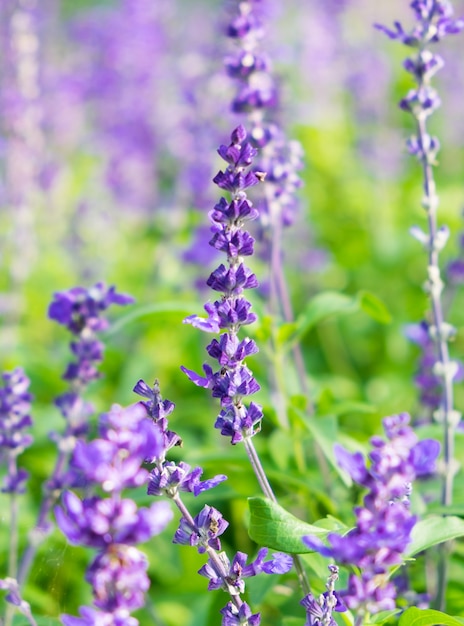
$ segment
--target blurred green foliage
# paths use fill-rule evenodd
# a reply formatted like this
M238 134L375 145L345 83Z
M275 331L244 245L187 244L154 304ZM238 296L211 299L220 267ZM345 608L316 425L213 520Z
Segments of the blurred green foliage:
M361 309L324 316L304 332L301 341L316 416L306 417L307 398L302 397L290 355L285 356L284 402L290 425L280 425L271 374L276 362L265 298L253 294L260 320L252 332L262 351L248 361L262 387L256 398L266 409L262 433L254 438L264 465L283 507L309 523L331 515L350 525L353 504L362 497L356 488L347 484L331 464L330 445L337 438L343 445L365 451L368 438L379 431L382 416L408 410L414 417L419 412L417 393L412 382L419 351L404 338L403 325L421 320L429 308L422 289L426 264L425 254L407 232L413 224L423 224L420 171L413 159L400 155L395 178L372 172L357 142L357 125L351 100L347 95L342 118L317 125L299 123L288 131L302 142L306 157L299 224L284 235L287 252L286 274L296 318L304 313L315 294L334 291L353 299L363 290L373 295L371 305L382 319ZM208 494L207 502L221 510L231 524L223 542L226 550L253 553L257 547L247 534L248 516L246 498L261 495L242 446L233 447L212 428L219 408L203 389L193 386L179 369L181 364L198 371L205 358L206 337L181 321L187 314L200 313L205 297L194 288L197 270L186 265L181 256L198 216L191 214L193 207L183 206L172 219L168 209L158 208L150 215L112 215L104 230L89 231L79 250L69 252L64 244L76 196L92 176L100 176L99 163L77 154L57 199L61 208L59 221L37 233L39 254L22 288L19 317L5 321L0 338L2 369L7 370L21 364L32 380L35 445L20 458L31 475L29 492L21 499L21 548L34 521L41 494L41 486L53 466L56 450L48 434L63 427L52 399L65 388L61 376L70 357L67 334L47 319L47 307L53 292L98 278L137 298L133 307L113 312L113 328L105 336L106 351L102 378L87 394L100 413L115 403L126 404L136 401L131 389L139 378L160 381L163 396L177 403L170 424L183 438L183 447L172 454L193 465L202 464L206 476L225 472L230 479ZM222 592L206 593L206 580L195 574L205 561L196 551L170 542L177 525L175 519L167 530L142 548L149 558L152 581L148 606L137 615L142 626L215 626L226 597ZM36 615L55 617L65 611L76 615L80 605L92 602L83 574L92 552L70 546L56 529L42 545L24 593ZM456 238L461 229L463 145L445 150L437 176L441 201L440 223L449 223L453 236L442 260L444 264L457 253ZM284 617L303 620L295 578L291 573L275 581L249 581L249 599L260 603L265 626L285 624ZM464 615L464 546L457 541L452 558L448 593L449 615ZM463 293L456 292L450 307L450 319L459 329L452 351L457 357L463 353ZM439 485L433 480L417 487L415 505L422 514L437 502ZM308 243L298 235L298 229L308 223L312 245L326 252L327 264L314 270L306 259ZM304 558L315 590L323 591L327 565L315 553ZM0 495L0 563L6 563L9 529L7 496ZM62 0L64 17L97 3L90 0ZM462 470L455 483L456 514L464 516L464 480ZM407 117L393 111L385 122L399 126L405 137L411 131ZM413 563L411 572L417 592L425 591L424 569ZM405 89L404 76L390 85L391 110ZM266 264L255 259L254 270L259 277L267 274ZM0 281L3 291L9 288L8 268L3 266ZM464 458L464 435L458 433L457 458ZM207 499L202 496L187 503L197 512ZM315 454L316 445L325 451L323 472ZM464 391L457 387L457 407L464 407ZM437 427L429 427L423 436L441 436ZM150 501L141 490L136 496L141 505ZM433 554L426 557L429 570L434 560Z

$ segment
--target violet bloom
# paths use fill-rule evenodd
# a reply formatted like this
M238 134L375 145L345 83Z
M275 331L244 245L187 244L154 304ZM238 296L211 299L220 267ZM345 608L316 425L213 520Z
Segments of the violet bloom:
M410 511L409 498L411 491L411 483L417 478L434 472L440 446L438 442L431 439L419 441L409 424L409 414L403 413L382 420L387 440L375 436L370 440L374 450L369 454L370 466L366 465L364 458L360 453L352 454L336 444L335 451L338 464L347 471L355 482L368 489L364 499L364 505L355 509L356 527L344 536L333 533L328 534L329 547L314 537L304 537L305 544L321 554L333 558L338 564L357 567L361 574L351 574L348 581L348 588L341 593L343 601L348 608L357 610L360 615L376 613L382 610L395 609L396 587L388 578L389 571L403 562L403 555L411 539L411 532L417 519Z
M256 559L247 565L247 555L238 551L231 564L225 552L221 552L220 537L227 528L229 524L218 510L206 504L197 516L193 517L181 498L181 492L190 492L195 496L218 485L228 477L220 474L204 481L200 481L203 471L199 466L192 470L188 464L183 462L176 463L166 460L166 452L174 445L180 443L180 436L169 430L167 417L174 410L174 404L168 400L162 400L158 382L151 388L140 379L133 390L145 399L138 404L151 418L157 444L151 446L151 454L146 460L155 465L149 476L148 494L157 496L164 495L173 500L182 515L172 543L196 547L200 554L205 553L209 556L207 563L199 570L199 574L209 579L208 589L213 590L221 588L229 594L232 600L221 612L223 616L222 626L259 624L259 614L252 615L249 608L240 597L245 587L244 578L262 573L281 574L289 571L293 562L291 557L282 553L276 553L269 561L264 561L267 554L267 547L260 550ZM241 342L241 349L237 344L228 357L239 362L245 352L246 342Z
M434 411L440 408L442 392L442 380L434 373L433 368L437 360L436 347L434 342L429 333L429 324L423 320L420 324L412 324L407 326L405 330L406 337L421 348L421 353L418 364L418 371L414 379L415 384L419 391L421 404L430 410L429 421L432 416Z
M225 581L222 575L222 572L218 572L216 564L210 559L199 571L199 573L209 579L208 590L223 588L227 591L231 585L240 593L244 593L245 585L244 578L255 576L261 573L274 574L281 574L286 573L293 567L293 562L292 557L284 553L275 553L272 559L264 561L268 552L268 548L261 548L258 553L257 558L248 565L246 565L247 555L241 552L237 552L231 564L225 552L221 552L219 556L222 564L228 573Z
M127 295L117 293L114 287L107 287L101 282L90 288L76 287L66 291L55 293L54 298L49 307L48 314L51 319L66 327L75 338L70 345L75 360L69 364L63 378L69 382L70 390L58 396L55 402L68 423L69 434L78 435L85 431L87 419L93 408L81 398L81 393L89 383L100 377L97 366L102 360L104 346L97 338L97 333L106 330L109 325L104 313L112 304L125 305L133 302L133 298Z
M2 374L3 385L0 389L0 457L6 461L7 469L7 474L4 479L2 493L23 493L25 483L28 477L26 470L17 467L17 458L32 442L32 436L25 431L32 425L32 420L29 414L32 396L28 391L30 383L22 368L17 368L11 372L6 372Z
M228 478L224 475L219 475L204 481L199 480L203 472L202 467L197 467L192 470L189 464L182 462L177 463L166 460L166 454L172 447L181 445L182 441L179 435L173 431L169 430L167 417L171 414L176 406L171 401L162 399L158 381L156 381L151 389L142 379L134 386L134 392L148 400L138 403L147 411L151 432L150 438L156 442L149 445L145 458L146 462L155 465L150 474L147 494L157 496L164 495L170 498L175 498L180 491L193 493L195 496L216 486Z
M163 530L172 518L172 512L167 502L158 502L147 508L138 508L133 500L121 497L123 490L144 484L148 478L148 471L140 467L145 457L163 444L162 438L152 434L151 421L144 406L138 404L125 409L116 406L100 419L100 438L88 443L80 442L74 453L71 464L74 471L85 480L87 489L93 484L96 495L82 499L72 492L66 492L63 496L63 506L55 509L57 524L71 543L95 548L99 551L87 570L86 579L92 587L96 610L88 607L81 607L81 619L64 614L61 619L66 626L72 626L92 624L131 624L135 626L139 623L129 614L144 605L144 593L149 587L146 557L135 547L138 543L146 541ZM102 491L109 495L102 497L98 494Z
M28 474L25 469L19 469L17 465L17 457L32 444L32 436L26 432L27 427L32 426L32 420L29 414L32 396L28 391L30 382L22 369L18 366L15 370L2 374L3 385L0 389L0 457L6 461L7 468L7 474L4 479L2 493L23 493Z
M330 572L326 587L327 591L320 595L317 599L310 593L304 597L300 604L305 608L307 619L304 626L338 626L332 615L334 611L339 612L345 612L346 608L335 589L335 584L338 579L338 574L339 570L337 566L329 564L328 568Z
M204 553L208 546L217 551L221 550L221 545L219 537L227 528L229 524L218 510L211 506L205 505L201 512L193 519L193 524L184 517L180 521L180 525L174 536L173 543L185 545L197 546L199 553Z
M238 609L231 601L220 611L223 616L221 626L257 626L261 623L260 614L253 614L249 606L244 602Z
M302 147L297 141L288 141L284 133L275 121L278 102L278 91L269 58L261 49L261 41L265 33L262 3L258 0L236 1L235 10L226 29L226 34L236 45L234 52L226 57L225 66L228 74L237 83L237 91L232 103L232 112L246 114L249 128L249 139L253 146L260 149L259 159L255 164L256 170L267 172L267 177L263 186L261 202L262 206L261 219L263 226L276 228L293 224L296 205L295 191L301 186L301 181L297 173L302 167Z
M242 399L259 391L259 385L243 360L259 350L251 339L238 340L238 333L241 327L253 323L257 316L251 312L251 304L244 295L244 291L258 286L257 279L244 263L243 257L253 255L254 240L244 228L245 222L256 219L258 213L246 196L246 189L259 183L263 176L249 170L257 151L246 141L247 135L242 125L232 132L230 146L223 145L218 149L219 154L228 164L227 168L216 175L214 182L222 189L230 192L231 202L222 197L210 214L213 236L209 244L227 255L227 266L221 264L210 276L207 283L212 289L222 294L221 299L205 305L207 319L193 315L183 321L207 332L218 333L225 330L218 340L214 339L207 347L208 353L219 362L220 369L214 373L209 364L204 365L204 377L184 367L180 368L197 385L209 388L213 396L220 399L222 409L214 425L226 436L230 436L233 444L253 435L259 430L262 414L261 406L251 402L247 407Z

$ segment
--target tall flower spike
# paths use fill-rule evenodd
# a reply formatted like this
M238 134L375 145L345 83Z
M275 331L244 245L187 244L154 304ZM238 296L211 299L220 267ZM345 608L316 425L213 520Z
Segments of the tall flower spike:
M409 501L412 483L416 478L433 473L441 445L433 439L419 441L409 424L410 419L407 413L386 417L383 421L386 438L372 437L371 442L373 449L369 456L370 464L368 468L361 453L351 454L337 444L335 451L338 464L349 473L354 481L368 489L364 499L364 506L355 509L356 527L346 535L328 534L329 547L314 537L304 537L303 541L307 546L325 556L330 557L339 564L358 568L360 574L351 574L348 581L348 588L340 594L347 608L356 609L360 617L395 608L396 588L388 579L391 568L400 565L403 560L402 556L411 539L411 533L417 518L410 512Z
M261 49L261 41L265 33L263 15L266 2L259 0L237 0L225 34L236 44L235 49L225 60L225 67L228 74L237 83L237 91L232 103L233 112L246 115L249 128L250 142L261 151L255 167L259 170L267 172L261 200L263 210L260 217L263 225L279 229L280 225L287 226L293 223L296 204L295 191L302 184L297 172L302 166L302 149L298 141L288 141L284 133L275 121L275 111L278 105L278 91L270 60Z
M428 117L440 106L440 99L432 84L432 78L444 65L443 58L427 49L448 35L460 33L464 28L464 19L454 19L452 3L448 0L414 0L409 4L415 15L415 24L411 31L406 31L399 22L395 22L394 30L380 25L376 26L392 39L397 39L415 50L415 54L404 61L404 68L412 75L415 85L399 103L400 108L414 116L416 131L407 144L410 153L417 158L422 169L423 185L422 205L427 214L428 234L423 233L418 227L412 229L413 236L425 245L427 256L427 278L425 289L429 296L431 305L431 323L429 327L430 338L436 345L437 359L433 368L434 373L441 378L442 391L440 406L435 412L435 417L443 426L443 472L441 502L444 507L452 504L454 478L458 467L455 457L455 433L462 415L454 409L454 395L453 384L459 365L450 359L448 343L455 332L445 320L442 299L443 283L440 271L439 254L447 242L448 227L438 227L437 211L439 202L433 171L440 144L437 138L430 135L427 126ZM448 556L442 548L440 558L436 606L443 610L445 606L445 592L447 585Z
M173 543L195 547L200 554L206 553L209 561L197 572L209 579L208 590L223 589L232 599L222 611L222 626L251 626L260 624L260 614L252 615L251 610L241 597L245 587L244 578L257 575L262 572L269 574L277 574L286 573L291 568L292 560L288 555L277 553L268 561L263 561L267 554L267 547L260 550L255 561L246 566L247 555L238 551L231 564L225 552L221 552L221 543L219 538L229 525L218 510L206 504L197 516L193 518L180 495L182 491L192 492L196 496L200 493L214 487L228 478L222 474L205 481L200 481L202 469L198 467L191 471L189 464L169 462L165 458L165 454L172 445L174 432L168 430L167 415L171 413L174 407L172 402L162 399L157 380L152 389L141 379L134 388L135 392L148 400L140 402L146 409L154 424L156 435L161 445L148 460L156 466L150 473L149 495L159 496L164 495L173 501L182 515L179 526L173 538Z
M125 305L133 301L130 296L117 293L114 287L107 287L102 283L97 283L93 288L76 287L66 291L56 293L48 311L49 318L66 327L73 336L70 346L74 359L67 368L63 378L69 382L69 390L56 398L55 402L66 421L64 434L51 433L58 446L58 455L52 474L44 486L45 492L33 533L35 539L29 543L21 559L18 578L20 584L24 582L41 539L50 530L49 515L60 493L64 486L71 486L75 474L68 471L68 461L77 441L86 435L88 428L88 419L93 411L92 405L84 400L82 394L89 383L99 378L97 365L102 359L104 346L97 337L97 333L108 328L109 323L103 314L112 304Z
M86 626L90 624L125 624L136 626L139 621L129 616L131 612L142 607L145 602L144 595L149 586L149 580L146 572L148 564L145 555L136 548L136 544L146 541L163 530L172 518L172 512L167 502L156 502L151 507L138 509L136 503L128 498L122 498L122 490L141 485L148 480L148 471L140 467L145 458L160 446L144 407L140 404L124 409L115 405L110 412L100 417L100 437L88 443L80 442L73 453L72 464L75 472L79 473L87 489L92 485L95 495L82 499L72 492L66 492L63 497L63 507L56 507L56 518L59 527L72 544L97 548L98 552L87 569L86 580L92 587L95 608L80 607L81 619L66 614L61 616L64 626ZM102 498L99 494L101 489L107 496Z
M69 434L78 435L85 431L87 418L93 408L82 400L81 394L88 384L101 377L96 366L102 361L104 346L97 337L97 333L106 330L109 324L106 318L101 314L113 304L125 305L133 302L133 298L127 295L117 293L114 287L107 287L102 283L97 283L93 288L86 289L82 287L76 287L66 291L56 293L48 311L49 317L53 320L67 328L74 338L70 345L72 354L76 358L68 366L62 377L70 383L70 389L56 399L56 403L67 422Z
M336 565L329 565L328 567L330 574L326 585L327 591L321 594L317 600L311 593L305 596L300 604L306 609L307 619L304 626L336 626L336 622L332 615L334 611L338 612L342 612L346 611L346 607L340 599L335 589L335 584L338 579L339 569Z
M20 367L11 372L7 372L2 375L3 385L0 389L0 456L6 458L7 474L3 481L2 493L22 493L24 489L24 484L28 476L26 470L17 468L17 458L32 442L32 436L24 431L33 424L29 414L32 397L28 391L30 381Z
M278 91L270 61L261 49L261 41L265 33L264 15L270 4L267 0L235 0L231 19L226 32L235 44L235 51L225 59L226 72L237 82L237 93L232 103L232 111L246 115L250 143L260 151L254 165L255 170L266 172L266 177L256 197L260 210L259 239L262 243L260 253L269 260L269 311L274 315L280 312L288 323L294 320L291 301L283 269L284 250L282 246L283 228L293 224L297 206L296 190L302 185L298 172L302 167L303 150L299 142L288 140L285 133L276 121L276 110L278 102ZM310 396L302 351L298 343L292 350L302 394ZM282 425L287 426L288 420L280 394L276 393L277 415Z
M219 362L220 369L214 373L209 364L204 365L204 377L184 367L180 368L195 384L210 389L213 396L220 399L222 409L215 424L222 434L230 437L233 444L252 436L259 430L262 414L261 406L251 402L247 407L243 402L243 397L253 395L260 387L243 360L258 351L256 344L249 338L238 340L238 333L241 327L253 323L257 316L251 312L251 304L244 295L245 290L255 288L258 284L256 277L244 263L243 257L252 256L254 240L244 228L246 222L257 218L258 214L247 197L246 190L263 180L263 175L249 170L257 151L248 142L245 128L241 125L232 132L230 145L220 145L218 153L229 166L215 176L214 181L220 188L229 192L232 198L228 202L223 196L210 213L213 236L209 244L227 254L227 266L221 264L210 276L206 283L214 290L222 293L222 299L205 305L207 319L193 315L183 321L207 332L217 333L226 330L218 340L214 339L207 347L208 353Z

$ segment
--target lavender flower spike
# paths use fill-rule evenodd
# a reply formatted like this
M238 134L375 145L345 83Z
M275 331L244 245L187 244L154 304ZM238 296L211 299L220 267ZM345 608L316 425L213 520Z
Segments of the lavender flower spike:
M86 420L92 408L82 400L81 393L89 383L99 378L99 373L96 366L102 360L104 346L97 338L97 333L106 330L109 324L106 318L101 314L113 304L124 305L133 302L133 298L124 294L118 294L113 286L108 288L102 283L98 283L91 288L76 287L66 291L56 293L48 311L49 318L66 327L75 338L70 344L71 350L76 360L69 364L63 376L70 384L70 390L56 398L56 404L67 421L72 434L79 435L86 426Z
M300 603L306 610L307 619L304 626L338 626L332 615L334 611L339 612L345 612L346 608L335 589L335 584L338 579L339 568L333 564L328 566L330 573L327 583L327 590L317 600L311 593L306 595Z
M358 568L360 574L351 574L348 581L348 588L340 593L344 604L349 608L357 610L359 616L363 616L395 608L396 588L388 579L390 569L403 563L403 554L411 539L411 533L417 518L410 512L409 501L412 482L417 478L434 472L440 449L439 443L432 439L419 441L409 424L410 419L407 413L386 417L383 421L386 438L372 437L371 442L373 449L369 456L370 462L368 467L361 454L351 454L337 444L335 451L338 463L353 479L369 491L364 498L364 506L355 509L356 527L345 536L332 533L328 535L329 546L325 546L320 540L314 537L304 537L303 541L307 546L325 556L333 558L337 563Z
M425 289L430 299L432 324L429 329L430 339L435 343L437 358L432 371L441 378L442 390L439 407L434 413L434 418L443 425L443 469L441 502L444 507L452 504L454 479L458 465L455 459L455 433L462 415L454 409L454 392L453 385L458 366L450 357L448 344L455 331L445 320L442 300L443 282L440 269L439 254L446 244L448 236L448 227L438 227L438 206L439 202L433 170L440 145L438 139L428 134L427 119L440 105L440 99L432 83L432 78L444 65L443 59L428 48L448 35L460 33L464 28L464 19L454 19L452 3L448 0L414 0L409 4L414 13L415 25L409 33L397 21L394 31L382 26L378 27L393 39L398 39L415 50L415 55L405 60L404 67L412 76L415 85L399 103L400 108L412 115L415 125L415 133L408 142L408 149L418 160L422 169L423 189L422 205L427 215L428 234L424 233L417 227L412 230L413 236L425 245L427 256L427 278ZM448 556L442 547L440 555L436 605L442 611L445 607L445 592L447 585Z
M28 476L26 470L17 468L17 458L32 442L32 436L24 431L33 424L29 414L32 397L28 391L30 382L21 368L17 368L13 371L2 374L3 385L0 389L0 458L5 457L8 470L3 482L2 493L23 493L25 482Z
M204 365L205 378L184 367L180 368L195 384L211 389L212 396L220 399L222 409L214 426L221 430L221 434L231 437L232 445L252 436L259 430L262 413L261 407L252 402L247 408L242 399L259 391L259 386L243 360L259 350L251 339L238 340L238 333L241 327L253 323L257 318L251 311L251 304L244 295L245 290L254 288L258 285L256 277L244 264L243 257L252 255L254 240L244 228L245 223L256 218L258 214L247 197L245 190L263 180L263 176L249 170L257 150L246 141L247 133L242 125L233 131L230 144L220 146L218 152L228 165L225 171L220 171L213 180L220 188L229 192L232 198L229 203L223 196L210 213L213 236L209 244L227 254L227 266L221 264L210 276L206 283L214 290L222 293L222 298L205 306L208 315L207 319L191 316L183 321L208 332L218 333L225 330L218 340L214 339L207 347L208 353L219 362L220 370L215 373L208 364Z
M100 419L100 438L88 443L81 442L74 452L71 464L79 482L88 488L91 484L100 489L92 496L81 500L76 494L67 491L63 497L63 506L56 508L57 524L72 544L97 548L98 552L87 570L86 580L92 586L95 608L81 607L81 618L63 614L62 619L64 626L86 626L90 624L130 625L136 626L139 622L129 614L144 605L144 594L150 585L146 572L148 564L145 555L136 548L136 544L146 541L163 530L172 518L172 512L167 502L156 502L149 508L138 508L133 500L121 497L122 490L143 484L148 478L148 471L140 467L142 463L160 442L152 433L151 421L144 406L140 403L126 409L116 406ZM108 495L104 498L97 494L101 490Z

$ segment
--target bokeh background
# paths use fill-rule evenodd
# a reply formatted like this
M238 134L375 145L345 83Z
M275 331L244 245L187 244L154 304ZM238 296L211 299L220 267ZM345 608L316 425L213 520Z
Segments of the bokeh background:
M104 376L88 393L99 411L136 401L131 389L138 379L160 380L163 396L177 403L171 426L183 437L182 459L203 465L207 473L228 473L229 481L208 495L208 503L218 507L231 522L225 545L251 553L256 549L246 533L247 497L259 493L241 448L233 448L212 428L218 407L204 390L194 387L180 371L180 365L200 370L207 338L181 321L187 315L200 312L209 295L204 282L216 263L208 253L205 234L199 230L219 195L211 181L220 164L215 151L241 119L229 113L234 84L224 73L223 60L231 45L223 33L229 3L218 0L41 0L4 0L0 7L0 318L0 359L3 371L22 365L32 380L35 445L22 456L22 463L31 473L29 493L21 501L23 536L33 524L43 482L52 468L56 452L48 433L63 427L52 399L66 388L61 376L70 357L66 333L46 318L53 292L102 280L135 297L134 306L114 313L112 329L105 336ZM339 437L357 441L361 449L386 415L407 410L417 419L423 415L414 381L419 350L405 338L404 327L427 317L428 302L422 288L426 273L426 255L408 231L414 225L425 226L419 165L406 152L405 139L413 132L412 121L396 104L412 85L401 65L407 50L372 27L410 18L407 1L268 0L268 21L262 45L271 56L281 95L277 117L290 138L300 140L305 154L297 222L284 233L285 273L296 317L319 292L333 291L352 296L365 289L376 297L377 314L360 310L323 319L302 338L302 347L312 395L321 423L333 418ZM265 278L262 291L252 296L261 318L253 332L263 350L249 362L262 386L258 399L265 408L266 419L256 444L284 505L309 521L331 514L348 520L353 499L335 474L324 481L314 460L314 435L294 420L286 430L279 426L272 383L272 348L267 329ZM446 65L435 81L444 102L430 124L443 145L436 174L440 200L440 224L448 224L452 234L442 257L443 267L462 254L464 151L464 75L462 35L439 44ZM203 560L191 549L170 545L173 527L144 547L150 561L150 607L139 613L140 624L203 626L218 624L217 611L226 600L205 592L206 581L195 575ZM42 546L24 594L38 616L56 616L90 602L90 592L82 577L90 553L71 547L56 530ZM266 624L281 624L284 615L301 615L291 582L285 580L274 590L259 581L250 583L251 602L263 602ZM449 584L450 613L463 614L462 584L464 549L458 545ZM450 321L462 329L464 299L458 285L450 285L445 297ZM0 564L5 561L8 532L6 496L0 495ZM285 371L286 402L299 406L302 402L291 363ZM258 256L252 266L258 277L267 277L267 263ZM457 359L464 349L461 331L451 349ZM420 568L412 571L417 592L425 588ZM313 556L313 574L324 572L324 562ZM456 508L464 507L464 491L456 489ZM454 1L456 15L464 15L464 0ZM464 392L457 385L457 407L463 408ZM433 485L428 487L429 504L435 500ZM135 497L147 503L143 490Z

